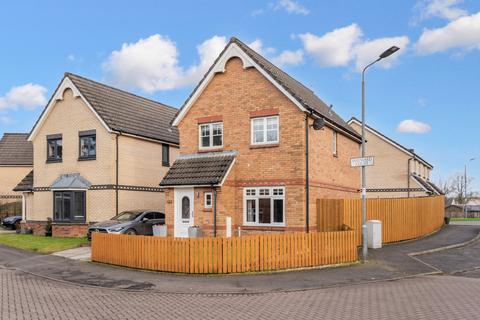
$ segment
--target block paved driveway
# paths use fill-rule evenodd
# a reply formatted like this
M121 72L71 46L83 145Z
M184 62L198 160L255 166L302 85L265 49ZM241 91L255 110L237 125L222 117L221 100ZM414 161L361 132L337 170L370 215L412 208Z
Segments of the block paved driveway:
M50 280L16 271L0 269L1 292L0 297L0 318L9 320L22 319L155 319L373 319L479 319L480 307L478 301L480 294L480 279L446 276L429 276L342 287L282 293L244 294L172 294L148 292L132 292L102 288L86 287Z

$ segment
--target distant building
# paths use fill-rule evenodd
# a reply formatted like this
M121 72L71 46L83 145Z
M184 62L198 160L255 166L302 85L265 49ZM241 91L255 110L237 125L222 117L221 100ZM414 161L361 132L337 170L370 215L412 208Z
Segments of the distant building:
M370 126L366 125L366 152L368 156L375 156L375 161L374 166L370 166L366 168L367 176L367 198L417 197L435 195L439 195L443 193L437 186L430 181L430 173L433 168L431 164L415 153L413 149L406 148L378 131ZM353 117L348 123L356 132L361 133L361 121Z

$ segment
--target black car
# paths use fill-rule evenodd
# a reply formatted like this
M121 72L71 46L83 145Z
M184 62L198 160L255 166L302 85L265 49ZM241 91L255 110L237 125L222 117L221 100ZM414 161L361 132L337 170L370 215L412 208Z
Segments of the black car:
M121 213L109 220L93 224L89 227L87 236L90 240L92 232L98 232L119 234L138 235L153 235L153 225L165 223L165 214L159 211L147 210L128 210Z
M14 230L18 228L20 223L22 219L22 216L7 216L9 217L5 217L2 221L2 225L6 228L8 228Z

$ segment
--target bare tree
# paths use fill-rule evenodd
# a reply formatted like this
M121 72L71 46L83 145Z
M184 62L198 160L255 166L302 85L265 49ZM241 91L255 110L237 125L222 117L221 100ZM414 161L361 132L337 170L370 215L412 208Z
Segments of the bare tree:
M467 191L467 195L465 195L465 179L463 173L455 173L454 175L445 180L439 179L438 182L438 186L443 192L447 196L454 199L456 203L460 204L464 204L466 203L477 195L477 193L469 188L468 187L472 185L473 178L471 177L467 179Z

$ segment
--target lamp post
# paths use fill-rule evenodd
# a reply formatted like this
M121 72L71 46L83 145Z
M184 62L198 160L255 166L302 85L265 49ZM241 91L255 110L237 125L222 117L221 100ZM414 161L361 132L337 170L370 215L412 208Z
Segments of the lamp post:
M362 123L361 134L362 138L361 153L362 158L366 156L365 149L365 73L368 68L376 63L381 60L388 57L400 49L396 46L392 46L381 54L377 59L369 64L363 69L362 74ZM368 252L367 243L366 208L366 168L363 164L361 171L361 181L362 203L362 255L364 263L367 259L367 254Z
M466 219L467 217L467 165L472 161L476 160L475 156L474 158L470 158L465 164L464 171L464 208L464 215Z

